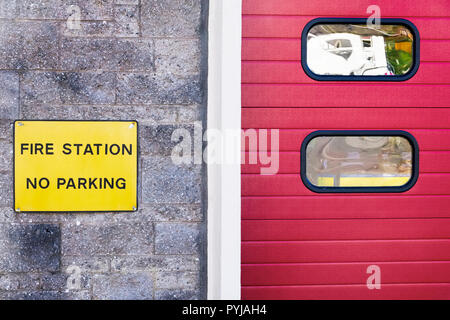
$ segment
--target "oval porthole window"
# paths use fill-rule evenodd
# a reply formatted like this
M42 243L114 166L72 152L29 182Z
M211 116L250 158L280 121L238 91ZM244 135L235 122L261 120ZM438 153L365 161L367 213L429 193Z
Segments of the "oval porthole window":
M375 80L392 81L400 81L408 79L416 73L419 63L419 35L416 27L409 21L402 19L381 19L380 25L376 26L368 25L366 19L324 18L318 18L307 24L302 32L302 67L311 78L318 80L339 80L343 81L358 80L371 81Z
M401 192L410 189L416 181L418 176L418 145L413 136L403 131L316 131L308 136L302 144L301 157L301 172L302 180L309 189L318 192Z

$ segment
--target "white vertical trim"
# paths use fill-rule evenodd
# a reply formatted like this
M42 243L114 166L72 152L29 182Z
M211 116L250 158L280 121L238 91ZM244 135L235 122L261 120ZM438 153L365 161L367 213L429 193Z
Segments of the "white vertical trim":
M240 233L241 227L240 202L240 163L220 164L208 164L208 279L208 299L240 299L240 254L241 238ZM207 129L218 129L224 136L227 130L236 130L240 133L241 125L241 9L242 4L241 0L209 0L208 94ZM222 154L232 153L240 155L240 143L233 145L233 150L226 150L227 144L222 144L221 148Z

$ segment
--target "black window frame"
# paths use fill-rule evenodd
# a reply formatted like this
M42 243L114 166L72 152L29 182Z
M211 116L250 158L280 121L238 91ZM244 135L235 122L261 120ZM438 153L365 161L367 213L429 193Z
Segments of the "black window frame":
M407 191L415 185L419 176L419 147L417 142L413 135L408 132L401 130L319 130L313 132L306 136L302 143L300 153L300 174L303 184L310 190L317 193L398 193ZM408 140L412 148L412 167L411 176L408 182L401 186L366 187L320 187L313 184L308 180L306 173L306 150L309 143L312 139L322 136L399 136Z
M417 27L411 22L405 19L397 18L380 18L380 25L401 25L406 27L410 30L414 37L413 44L413 63L411 68L405 75L392 75L388 76L382 75L378 76L374 75L361 76L331 75L318 75L311 71L307 63L307 36L310 29L316 25L321 24L366 24L368 19L362 18L316 18L307 23L303 29L301 36L301 64L304 71L310 78L319 81L386 81L390 82L401 81L405 81L413 77L419 69L420 61L420 36Z

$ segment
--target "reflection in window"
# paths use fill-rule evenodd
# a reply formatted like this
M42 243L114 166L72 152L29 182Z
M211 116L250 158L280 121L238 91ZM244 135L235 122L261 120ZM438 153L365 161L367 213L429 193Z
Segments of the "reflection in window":
M378 29L366 25L350 24L319 24L314 26L309 30L307 38L307 65L312 72L318 75L339 75L372 76L404 75L411 69L413 62L413 35L407 27L400 25L380 25Z
M412 148L410 143L406 138L398 136L318 136L309 142L306 149L306 176L310 183L318 187L370 187L393 186L403 186L409 181L412 175Z

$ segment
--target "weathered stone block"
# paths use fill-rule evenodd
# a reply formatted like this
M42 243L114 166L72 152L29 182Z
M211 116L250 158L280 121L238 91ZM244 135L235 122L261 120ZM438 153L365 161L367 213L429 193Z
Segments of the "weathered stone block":
M140 144L142 153L145 154L158 155L170 157L173 149L176 145L180 143L179 141L172 141L171 139L173 132L177 129L186 129L190 133L190 137L194 137L194 130L193 126L166 125L152 126L148 126L142 125L141 127ZM190 152L192 155L193 147L192 138L191 139L191 148Z
M9 120L1 120L1 116L0 118L0 136L3 140L4 141L12 142L13 132L13 121ZM0 85L1 87L1 83Z
M117 99L119 103L128 104L192 104L201 103L203 99L203 95L201 89L199 76L190 76L180 77L173 75L159 75L155 73L150 74L122 73L118 75Z
M112 37L115 35L116 27L116 23L113 21L102 20L104 21L80 21L80 25L75 28L71 23L62 22L60 26L61 34L65 37Z
M72 224L63 226L62 241L63 251L64 255L83 255L87 256L100 255L117 255L140 254L151 254L153 251L153 227L151 223L131 223L129 224L111 224L89 225L82 224L78 226Z
M67 268L74 266L79 267L82 273L105 273L109 271L109 258L105 257L95 257L73 256L63 256L61 261L62 265L62 270L67 273Z
M111 70L115 68L117 63L115 58L116 40L112 39L100 39L78 38L64 38L61 42L61 69L68 70L77 70L102 69Z
M200 228L199 224L193 223L155 223L155 254L195 254L199 252L200 241Z
M115 15L116 29L115 36L120 37L137 37L140 35L139 16L139 6L116 6L114 10L115 11Z
M197 272L175 271L177 272L170 271L170 272L165 271L161 271L156 273L155 287L159 289L191 289L199 287L199 273Z
M74 11L69 8L73 5L78 7L81 14L80 16L81 20L96 20L113 19L113 0L74 0L70 1L60 0L18 0L19 16L21 18L34 19L66 19L73 15Z
M179 109L178 116L178 122L181 123L187 123L200 122L204 117L205 119L205 112L202 107L198 106L183 106L185 107Z
M8 21L2 21L0 24L0 68L5 69L31 69L56 68L58 59L58 24L47 22L22 22L20 23Z
M0 275L0 291L28 290L36 290L40 287L40 282L39 275L35 274L25 273L12 273L8 274Z
M143 160L142 171L143 176L142 187L142 201L145 203L201 203L201 165L175 165L170 157L148 157Z
M12 175L13 169L13 165L12 167L13 159L13 147L12 143L4 141L0 141L0 171L7 171L11 173Z
M48 271L53 272L60 270L61 242L61 235L59 226L47 224L33 224L29 225L25 224L15 224L10 226L7 230L3 230L5 240L3 249L0 253L0 270L10 272ZM5 225L3 228L7 228Z
M17 9L16 4L17 0L0 0L0 18L9 19L15 18L17 14Z
M115 0L115 4L122 4L137 5L139 4L139 0Z
M116 71L131 70L150 71L154 71L153 52L153 40L130 40L75 38L66 38L62 41L61 64L61 68L68 70L85 70L100 69Z
M153 124L176 123L178 114L183 107L134 106L121 106L97 105L93 106L83 105L53 105L27 104L21 106L21 117L25 118L44 119L66 119L81 120L85 119L98 120L136 120L140 122L139 130L147 124ZM0 121L0 132L2 129L2 125ZM143 138L140 130L139 137Z
M10 274L6 275L0 275L0 290L2 291L17 290L19 287L19 282L14 275Z
M95 275L93 279L93 291L94 299L121 300L146 300L153 299L153 281L151 273L141 272L136 273L101 275Z
M11 174L0 174L0 206L3 207L12 207L13 203L13 179Z
M39 289L40 287L40 278L39 274L25 273L19 273L21 274L16 274L14 275L17 280L19 284L18 290L22 290L31 290L30 291Z
M18 115L19 105L19 77L16 72L8 71L0 71L0 119L4 120L8 119L16 119ZM7 129L3 126L7 123L2 121L2 133Z
M41 286L43 290L48 291L58 291L62 292L75 290L73 287L68 287L68 283L68 279L70 275L66 273L48 273L41 276ZM90 288L90 274L80 274L79 286L76 290L85 290Z
M23 75L22 81L21 100L25 103L82 104L93 103L106 104L115 102L115 74L111 72L85 72L81 73L77 72L28 72Z
M189 37L198 36L200 31L201 18L201 4L204 0L142 0L142 21L143 35L153 37Z
M201 295L200 290L196 290L170 289L159 289L155 291L155 300L195 300L204 299L206 298Z
M154 256L128 256L114 257L111 263L112 271L118 272L141 271L167 271L171 270L176 271L198 271L200 268L200 259L198 255L178 255L167 256L156 255Z
M54 291L39 291L17 292L12 293L6 298L13 300L90 300L91 298L89 291L83 291L66 292Z
M201 58L200 49L200 41L193 39L156 39L155 44L156 70L162 74L180 74L178 75L196 74L200 74L200 62Z
M176 205L162 204L160 205L155 205L141 208L135 216L138 219L143 216L147 217L153 221L164 222L196 222L203 221L203 216L202 209L200 205Z

